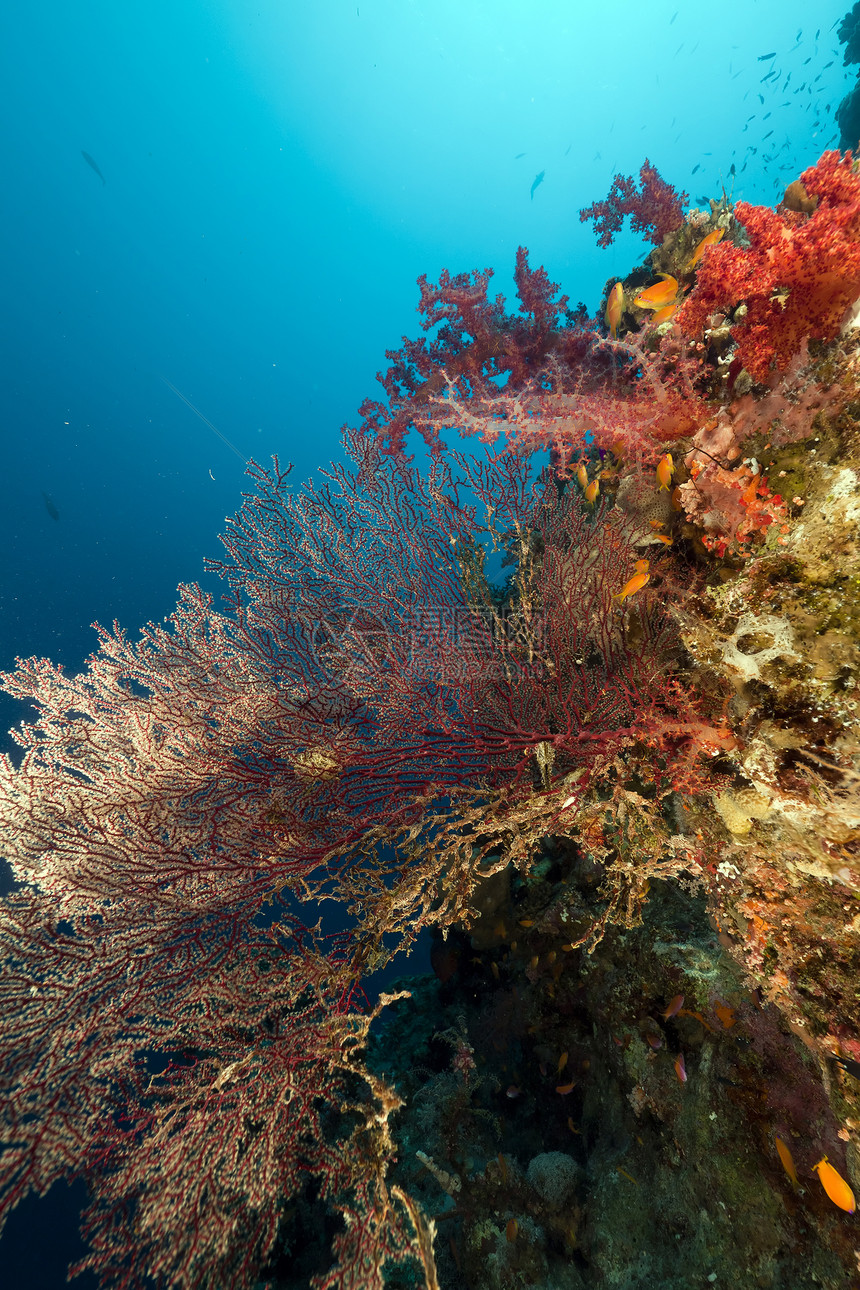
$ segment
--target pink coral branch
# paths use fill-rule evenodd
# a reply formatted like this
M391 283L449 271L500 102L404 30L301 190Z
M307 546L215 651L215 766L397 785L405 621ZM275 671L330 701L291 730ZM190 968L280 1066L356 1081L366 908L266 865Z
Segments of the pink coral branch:
M599 247L608 247L622 228L625 219L630 218L633 231L642 233L652 242L660 246L667 234L679 228L683 222L683 209L689 199L685 192L678 194L660 175L656 168L646 159L639 172L639 190L633 177L616 174L607 198L579 211L580 222L593 219Z

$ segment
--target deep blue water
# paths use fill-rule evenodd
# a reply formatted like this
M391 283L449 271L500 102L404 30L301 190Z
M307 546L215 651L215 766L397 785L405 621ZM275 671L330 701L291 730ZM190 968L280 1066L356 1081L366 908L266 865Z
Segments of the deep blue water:
M292 460L299 481L340 452L339 436L403 334L416 335L416 276L495 267L494 289L513 297L514 252L521 242L572 298L595 309L606 279L627 273L648 248L629 233L603 252L576 212L606 195L614 173L636 174L645 156L692 198L716 196L736 164L735 197L773 204L789 181L838 139L832 115L848 83L835 30L848 0L736 0L705 8L678 0L600 0L277 0L150 0L145 6L94 0L53 3L7 5L0 23L3 291L0 328L2 466L0 470L0 670L13 666L15 656L44 655L77 670L96 643L90 624L117 619L130 630L170 613L178 581L201 580L203 556L219 554L217 534L240 502L245 458ZM0 1283L12 1290L60 1286L70 1250L71 1210L61 1203L18 1211L0 1248ZM24 713L0 696L0 747L10 747L4 731ZM174 385L235 446L233 452L164 382Z

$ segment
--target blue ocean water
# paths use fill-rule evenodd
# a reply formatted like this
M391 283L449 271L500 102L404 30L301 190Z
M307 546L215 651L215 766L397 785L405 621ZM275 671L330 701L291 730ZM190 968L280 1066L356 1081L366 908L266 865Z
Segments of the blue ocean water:
M224 518L240 505L245 459L293 461L298 481L340 453L340 428L376 386L385 351L418 332L416 277L495 267L494 289L512 300L514 256L520 243L572 299L596 308L606 279L627 273L648 248L630 233L602 252L577 211L606 195L614 173L636 174L646 157L695 203L734 186L734 196L773 205L788 182L839 138L832 116L849 83L835 31L847 0L735 0L707 9L678 0L603 0L599 5L563 0L161 0L141 6L94 0L76 4L8 5L0 22L0 79L4 96L2 237L5 288L0 320L3 452L0 473L0 670L13 667L15 656L45 655L76 671L94 647L93 621L135 628L170 613L179 581L203 580L202 558L217 555ZM0 1247L4 1286L62 1286L74 1245L74 1205L19 1209ZM0 695L0 748L12 748L6 730L26 713Z

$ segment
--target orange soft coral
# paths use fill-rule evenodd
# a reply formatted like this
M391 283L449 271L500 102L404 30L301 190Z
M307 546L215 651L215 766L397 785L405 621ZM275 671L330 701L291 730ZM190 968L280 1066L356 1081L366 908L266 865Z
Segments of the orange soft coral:
M701 539L705 548L720 558L730 550L735 556L751 554L750 544L760 542L772 524L778 523L782 534L786 533L786 508L781 496L770 492L766 478L742 464L730 470L711 459L703 462L694 450L686 459L691 478L679 488L679 498L687 519L702 530Z
M699 335L711 313L746 304L746 316L731 327L739 360L755 379L767 383L774 367L783 370L807 338L833 340L838 334L848 310L860 296L860 176L855 172L850 153L828 152L801 176L807 192L820 200L813 214L777 211L743 202L737 203L734 213L750 239L747 248L723 241L703 259L693 291L676 318L687 334Z

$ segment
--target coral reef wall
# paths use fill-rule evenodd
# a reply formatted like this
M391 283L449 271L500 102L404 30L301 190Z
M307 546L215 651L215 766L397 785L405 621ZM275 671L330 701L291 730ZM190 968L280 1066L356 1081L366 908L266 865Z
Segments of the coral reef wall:
M403 343L344 443L349 459L293 493L287 471L251 468L254 489L224 535L225 610L188 586L172 619L132 643L116 624L77 678L42 659L24 660L2 683L36 713L17 733L22 756L0 766L0 820L17 890L0 907L2 1088L1 1214L62 1178L88 1178L87 1266L108 1286L571 1286L845 1286L860 1276L854 1197L860 1183L860 743L858 737L860 573L860 174L851 153L828 152L790 186L776 211L722 198L690 211L649 163L584 212L605 245L629 217L655 248L587 317L519 249L516 309L489 295L490 271L420 280L423 338ZM434 971L370 1002L367 979L430 929ZM417 433L432 451L423 474L407 455Z

